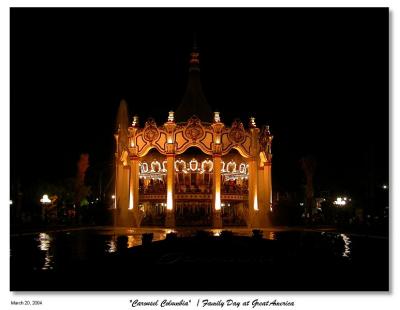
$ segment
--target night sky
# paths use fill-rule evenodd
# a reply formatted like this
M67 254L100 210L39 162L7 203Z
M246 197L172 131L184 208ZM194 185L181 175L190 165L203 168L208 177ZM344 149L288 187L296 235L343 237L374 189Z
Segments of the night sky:
M147 117L152 116L160 124L166 121L169 110L177 108L184 93L188 74L188 61L194 32L197 33L203 89L211 107L220 110L222 119L228 126L237 116L247 125L249 116L255 115L258 126L268 123L274 136L273 149L273 190L297 190L303 181L299 161L302 156L312 155L317 163L315 182L316 190L342 191L355 196L365 191L367 180L377 185L388 182L388 9L380 9L98 9L18 9L11 10L11 186L18 182L25 189L42 180L49 181L75 176L77 159L81 153L89 152L91 166L88 173L95 177L102 170L106 175L112 166L116 112L121 98L127 101L131 115L139 114L142 126Z

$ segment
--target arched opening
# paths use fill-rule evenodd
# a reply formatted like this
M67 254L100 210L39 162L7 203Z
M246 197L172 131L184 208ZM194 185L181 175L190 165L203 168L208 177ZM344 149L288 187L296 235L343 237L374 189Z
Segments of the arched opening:
M228 154L222 157L221 182L221 210L222 222L224 226L245 226L248 218L248 174L249 174L247 161L237 150L232 149Z
M152 149L144 156L140 159L139 168L139 207L143 212L142 226L164 226L166 209L166 184L167 180L166 157L158 152L156 149Z
M198 147L190 147L183 153L176 156L175 161L175 215L176 225L181 226L208 226L212 224L212 191L213 169L213 164L212 157L204 153Z

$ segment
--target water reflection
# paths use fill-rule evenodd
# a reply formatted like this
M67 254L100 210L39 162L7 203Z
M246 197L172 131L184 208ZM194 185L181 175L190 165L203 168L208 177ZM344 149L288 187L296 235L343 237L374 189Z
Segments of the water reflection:
M142 242L141 235L128 235L127 247L130 248L136 246L141 245Z
M221 235L222 229L212 229L211 231L213 235L213 236L217 236L217 237Z
M266 239L271 240L276 240L276 235L274 231L269 231L268 233L267 231L266 238Z
M39 246L40 250L44 251L48 251L50 247L51 238L50 237L47 233L40 233L39 236L38 240L39 242Z
M115 237L116 236L112 236L111 239L112 240L107 240L106 243L106 252L111 253L112 253L116 252L117 248Z
M172 233L180 237L196 236L200 230L196 228L177 228L173 229L155 228L142 228L128 229L110 229L94 231L80 231L53 233L43 233L22 237L16 237L12 239L11 258L21 267L43 270L53 270L61 268L66 265L73 264L95 258L104 258L113 253L123 253L127 249L142 245L142 234L153 233L152 243L166 239L167 235ZM292 249L293 255L306 246L311 245L313 250L316 247L321 247L330 253L335 253L335 256L353 260L354 254L353 243L358 239L345 234L321 233L321 235L310 233L287 232L273 231L267 229L262 232L262 239L277 240L277 244L287 244L287 247ZM206 233L215 238L222 238L223 232L228 230L232 232L234 236L249 237L253 235L251 229L237 228L230 229L204 229ZM28 257L32 258L28 263Z
M50 252L51 244L52 239L49 234L45 233L40 233L38 238L37 239L38 243L39 241L38 247L41 251L45 252L44 261L44 265L40 268L43 270L53 269L53 256Z
M344 248L342 256L348 258L350 257L351 253L351 241L350 237L345 234L341 234L340 236L342 237L344 244Z
M154 234L154 238L156 238L153 240L162 240L166 239L167 235L171 233L177 233L177 231L172 229L166 229L159 235L159 237L157 233Z

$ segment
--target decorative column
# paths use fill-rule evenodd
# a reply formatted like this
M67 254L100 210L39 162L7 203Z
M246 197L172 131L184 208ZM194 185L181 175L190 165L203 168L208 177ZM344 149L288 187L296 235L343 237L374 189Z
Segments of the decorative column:
M264 227L265 226L264 219L266 216L266 212L267 206L266 197L265 192L266 194L266 189L264 175L264 168L263 164L258 157L257 164L257 174L258 172L257 181L257 188L258 206L260 214L260 227Z
M259 226L258 216L259 216L258 196L257 189L258 175L257 164L257 160L254 158L250 158L248 162L249 168L249 180L248 184L249 188L248 187L249 192L248 196L249 202L248 227L250 228Z
M222 228L221 205L221 156L222 150L221 137L221 133L224 125L221 121L219 112L214 112L214 121L212 126L214 132L213 137L213 183L212 189L213 205L212 211L213 225L214 228Z
M252 146L250 150L251 157L248 162L249 168L249 197L248 195L249 202L248 227L255 228L260 226L260 219L258 191L258 138L259 130L256 125L254 117L251 117L249 123L250 130L252 138Z
M222 226L221 209L221 155L219 154L214 154L213 157L213 168L214 172L213 177L213 192L212 190L213 196L213 227L216 228L221 228Z
M115 172L114 193L114 225L116 225L117 213L116 215L117 209L117 202L119 198L118 183L118 168L119 160L118 156L119 150L119 143L118 141L119 135L118 133L114 135L116 143L116 150L114 154L115 156Z
M166 154L167 152L167 203L165 223L165 227L175 227L175 188L174 184L175 176L175 151L174 134L174 130L176 126L174 119L174 111L169 111L168 121L164 125L166 129L167 133Z
M270 221L269 214L273 211L272 206L272 183L271 168L272 162L271 145L273 137L270 133L269 126L263 126L258 140L259 146L259 156L260 162L259 169L259 175L261 178L260 188L262 189L262 199L259 201L262 201L262 210L260 226L265 227L270 226Z
M265 194L266 204L269 210L270 209L272 212L272 177L271 173L272 163L269 161L264 164L264 171L263 169L264 174L265 190Z
M175 214L174 191L175 193L174 186L174 176L175 172L174 163L175 158L174 154L167 154L167 202L166 219L165 226L168 227L174 227L175 225Z
M118 188L117 192L118 194L116 198L118 198L117 204L118 210L118 217L117 224L120 226L130 226L131 222L129 219L129 212L128 208L129 204L129 179L130 169L129 165L124 165L124 163L118 163Z
M270 168L271 167L270 163L267 163L260 161L258 168L258 195L259 217L259 227L269 227L270 225L269 215L271 211L270 210L272 203L271 177Z
M134 227L140 227L141 222L142 218L142 215L139 209L139 158L136 156L131 156L130 169L130 176L129 205L129 209L133 214L133 223Z

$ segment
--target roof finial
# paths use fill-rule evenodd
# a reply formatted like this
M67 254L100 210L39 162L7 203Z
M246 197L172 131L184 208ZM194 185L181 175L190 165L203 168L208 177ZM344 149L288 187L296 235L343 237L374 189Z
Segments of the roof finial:
M193 34L193 43L191 55L190 60L190 67L189 71L195 70L199 71L199 55L197 43L197 37L195 31Z

